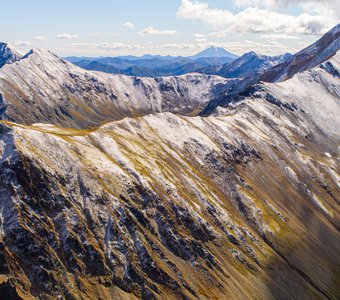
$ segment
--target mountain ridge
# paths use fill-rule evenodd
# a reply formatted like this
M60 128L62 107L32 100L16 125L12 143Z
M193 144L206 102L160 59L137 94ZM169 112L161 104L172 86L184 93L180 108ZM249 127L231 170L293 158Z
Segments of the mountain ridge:
M140 57L130 56L106 57L100 57L96 58L86 57L81 58L73 57L66 57L65 59L85 69L100 71L115 74L136 75L134 76L152 77L169 76L182 75L187 73L199 71L202 68L208 66L212 66L216 64L222 64L233 61L237 56L220 47L210 47L193 56L181 56L175 57L171 56L149 55L144 55ZM136 73L130 71L134 69L138 69ZM177 68L172 67L177 63Z
M15 64L8 64L0 68L0 90L2 102L2 116L12 121L20 120L24 124L35 123L41 121L67 127L83 128L87 126L94 126L112 120L118 120L127 116L142 115L155 112L167 111L187 115L207 115L217 107L226 105L238 99L238 95L246 92L253 85L263 80L266 75L279 68L276 66L270 67L257 74L235 79L226 79L216 76L197 74L192 74L176 77L145 78L129 77L122 75L108 75L103 73L86 71L69 63L47 50L36 49L31 51ZM329 38L329 33L311 46L305 49L319 49L334 54L339 47L338 26L334 30L333 40ZM280 65L284 69L295 61L304 50L293 56ZM305 68L303 60L300 67ZM322 63L322 57L316 60ZM131 70L138 73L138 69ZM124 90L131 90L127 94ZM82 104L85 98L86 105ZM35 106L30 105L34 102Z
M4 122L0 139L0 190L4 207L0 227L0 257L6 289L24 298L42 295L47 297L125 299L231 298L235 299L308 297L335 298L338 292L335 275L339 249L338 234L340 212L336 200L339 196L337 175L340 171L336 160L339 119L331 117L326 125L324 116L337 116L340 108L336 103L340 92L337 78L323 67L317 67L281 83L261 83L256 93L233 105L220 109L207 118L179 116L168 112L135 117L108 123L90 131L58 128L48 124L20 125ZM338 69L339 56L328 62Z
M112 120L118 120L127 116L142 115L154 112L171 111L182 114L190 114L202 108L212 97L211 92L213 85L226 79L215 76L206 76L199 74L192 74L175 77L153 78L141 78L122 75L110 75L98 72L85 71L58 57L49 51L35 49L29 53L15 65L6 65L0 69L0 93L6 106L3 116L11 121L18 121L24 124L30 124L40 122L50 123L67 127L83 128L100 124Z
M32 50L24 58L0 68L0 117L0 150L0 294L17 299L120 299L125 300L148 299L337 299L340 292L338 283L340 211L340 167L339 163L340 117L340 54L334 44L339 38L334 36L315 43L318 52L301 60L300 54L287 60L299 63L292 68L285 62L250 77L229 79L196 73L176 77L144 78L87 71L77 67L46 50ZM260 81L262 74L269 74L270 82ZM280 76L288 70L291 76ZM335 55L323 61L331 52ZM207 110L206 116L198 116Z

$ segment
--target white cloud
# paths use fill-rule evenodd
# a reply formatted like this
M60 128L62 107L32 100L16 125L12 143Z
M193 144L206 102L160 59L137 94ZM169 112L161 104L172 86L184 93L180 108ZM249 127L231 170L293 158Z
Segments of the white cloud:
M66 45L64 47L68 48L72 48L89 49L96 49L98 46L98 44L94 43L74 43Z
M199 33L195 33L194 36L196 38L203 38L207 35Z
M302 39L298 36L293 35L279 34L263 34L265 35L261 35L261 38L272 40L280 39L291 40L298 40Z
M15 40L17 41L14 42L10 44L13 44L14 46L21 47L30 46L31 45L30 41Z
M134 29L135 27L134 23L130 22L125 22L123 25L123 27L130 29Z
M248 6L253 5L272 8L279 7L291 6L302 5L309 3L314 5L318 5L318 4L331 6L336 7L338 7L337 3L339 2L336 0L236 0L234 1L237 6Z
M67 48L86 49L96 49L108 51L116 50L133 49L140 49L144 48L140 45L136 44L126 44L118 42L113 43L105 42L104 42L99 44L95 43L75 43L67 45L64 46Z
M228 33L227 31L215 31L210 33L209 32L209 36L221 38L226 37Z
M57 38L62 39L73 39L78 38L78 36L73 34L63 33L58 35L57 34Z
M211 46L222 47L233 53L240 55L250 51L254 51L259 54L272 55L277 55L282 54L287 52L294 53L302 48L300 46L296 48L286 46L278 42L273 41L265 43L261 42L257 42L248 40L243 40L245 41L233 42L214 43L212 42L198 43L197 46L199 48L204 49Z
M104 32L89 32L88 35L91 36L119 36L119 34L118 33Z
M198 43L202 43L207 41L206 38L198 38L194 40Z
M162 48L173 49L195 49L195 45L191 44L179 43L180 44L173 43L175 44L168 44L162 45Z
M326 15L314 15L303 13L297 16L276 12L272 10L255 7L249 7L239 12L234 14L227 10L219 9L210 7L207 3L199 2L194 2L190 0L181 0L181 4L177 12L177 17L184 19L201 22L213 29L215 29L214 36L222 36L229 32L246 33L244 32L258 33L311 34L320 34L325 32L338 22Z
M118 42L114 43L110 43L104 42L105 43L101 43L99 46L100 49L109 50L114 50L131 49L140 49L144 48L140 45L136 44L127 44Z
M45 41L46 39L46 37L42 36L36 36L32 39L38 41Z
M340 15L340 1L336 0L235 0L235 4L240 7L255 6L268 8L273 9L279 9L283 7L297 6L303 9L305 12L310 13L312 12L317 14L335 18L336 20Z
M155 28L151 26L147 28L146 28L138 33L141 35L174 35L178 32L175 30L171 30L167 29L163 30L155 29Z
M289 5L290 2L295 4L299 2L299 0L293 0L295 1L289 0L234 0L235 4L238 6L244 7L253 5L258 6L267 7L284 6ZM309 1L307 0L302 0L307 2ZM311 0L314 2L315 2L315 0Z

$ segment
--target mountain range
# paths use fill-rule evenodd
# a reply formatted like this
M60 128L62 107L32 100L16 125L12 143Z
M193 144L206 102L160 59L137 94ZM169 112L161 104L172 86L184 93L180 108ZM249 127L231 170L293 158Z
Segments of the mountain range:
M202 66L225 75L193 73L178 76L156 77L139 77L85 70L57 56L48 50L34 49L23 56L16 56L7 44L0 47L0 133L0 294L7 299L339 299L340 172L339 157L340 99L340 24L311 45L295 54L276 57L261 56L251 52L221 67ZM120 58L119 63L140 60ZM165 60L159 56L142 60Z
M186 57L156 56L149 55L145 55L141 57L100 57L96 58L84 57L66 57L65 59L84 69L114 74L122 74L131 76L148 77L173 76L186 74L195 72L205 74L216 75L228 78L233 78L246 77L265 70L290 58L292 55L288 53L282 55L274 56L259 55L252 51L245 54L239 57L231 53L220 47L210 47L194 56Z
M196 72L206 67L226 64L237 58L237 56L225 50L224 48L211 46L205 50L193 56L185 57L160 56L158 55L145 55L141 57L126 56L124 57L100 57L96 58L86 57L66 57L65 59L73 63L78 66L88 70L100 71L113 74L121 74L133 76L153 77L181 75L192 72Z

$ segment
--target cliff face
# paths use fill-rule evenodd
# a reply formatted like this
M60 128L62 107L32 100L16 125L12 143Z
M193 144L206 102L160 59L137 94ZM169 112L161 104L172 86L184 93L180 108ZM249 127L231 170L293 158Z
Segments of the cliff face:
M112 122L91 130L64 129L46 124L25 125L3 122L0 142L0 290L19 298L64 299L274 299L336 299L339 295L339 178L338 147L340 136L339 79L336 75L339 59L337 55L331 61L279 84L260 84L240 102L224 108L217 108L211 116L204 118L161 113Z

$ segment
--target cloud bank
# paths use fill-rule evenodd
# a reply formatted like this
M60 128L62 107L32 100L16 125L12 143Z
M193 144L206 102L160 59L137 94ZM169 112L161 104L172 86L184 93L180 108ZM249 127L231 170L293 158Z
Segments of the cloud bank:
M177 34L177 31L175 30L168 30L170 29L160 30L155 28L151 26L150 26L139 32L140 35L173 35Z
M262 3L264 7L249 7L235 14L227 10L210 7L208 3L202 2L197 2L189 0L181 0L180 6L177 12L177 17L183 19L202 22L204 24L215 30L215 36L222 36L230 32L237 33L269 33L292 34L311 34L315 35L322 34L337 23L337 22L328 15L322 14L313 14L303 13L296 15L286 14L269 9L270 6L280 2L285 3L292 2L289 0L239 0L235 1L240 5L251 4L258 4ZM303 1L304 5L309 1ZM316 2L321 2L314 0L309 0Z
M58 35L57 34L57 38L62 39L73 39L78 38L78 36L73 34L63 33Z

